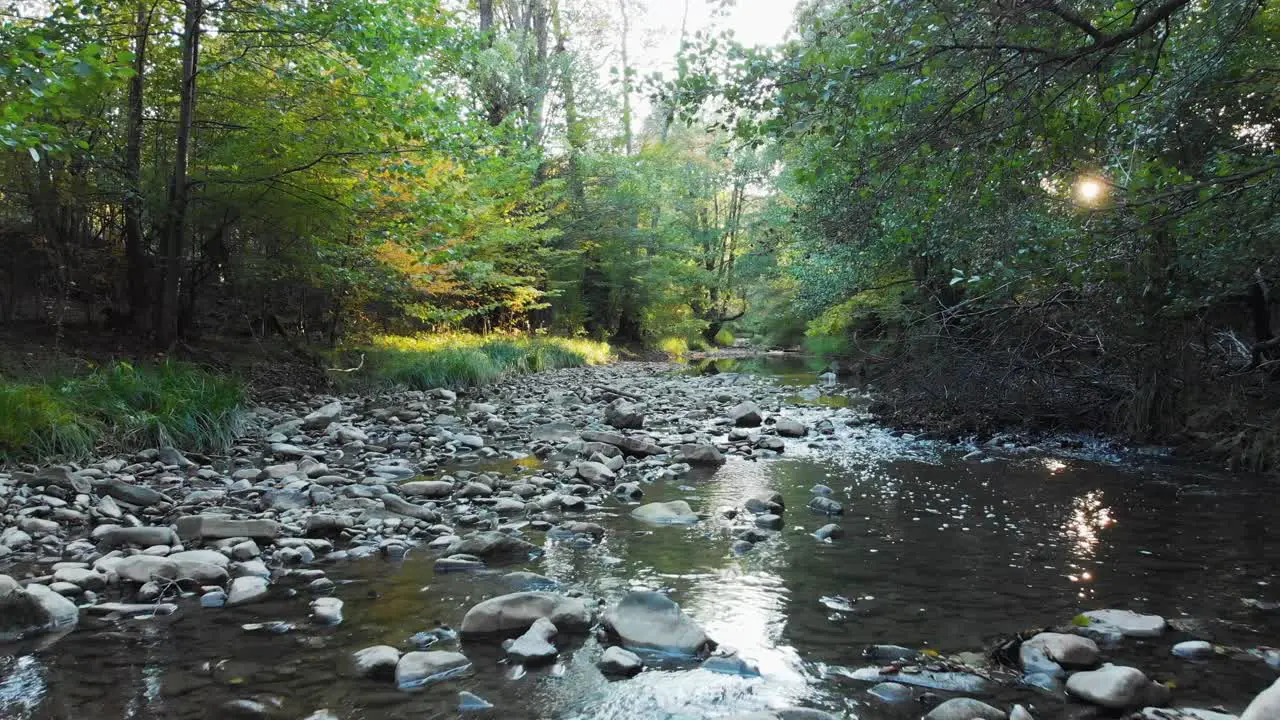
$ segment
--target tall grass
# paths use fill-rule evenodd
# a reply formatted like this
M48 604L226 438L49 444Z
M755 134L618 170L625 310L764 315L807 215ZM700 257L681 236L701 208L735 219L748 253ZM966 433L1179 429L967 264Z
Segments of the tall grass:
M608 344L588 340L541 336L513 335L480 335L461 333L444 333L413 336L377 336L365 351L367 372L350 380L405 386L414 389L470 387L491 383L505 376L562 368L607 363L613 356Z
M11 461L55 458L85 458L97 449L127 450L168 445L190 450L216 450L230 445L242 428L244 391L239 382L186 364L170 362L142 367L120 362L97 369L86 376L41 383L11 383L0 380L0 459Z

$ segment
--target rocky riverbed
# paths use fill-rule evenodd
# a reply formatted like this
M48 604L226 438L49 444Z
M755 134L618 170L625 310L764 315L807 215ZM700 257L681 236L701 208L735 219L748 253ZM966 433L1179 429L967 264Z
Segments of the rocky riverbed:
M867 398L815 375L688 374L660 364L629 363L527 376L460 394L445 389L364 397L295 397L284 388L253 412L252 430L223 458L162 448L80 466L29 468L0 476L0 717L370 718L447 717L471 711L506 718L1089 718L1280 719L1280 688L1264 692L1280 669L1273 559L1280 543L1267 481L1164 467L1112 467L1080 458L1077 446L944 446L877 428L863 410Z

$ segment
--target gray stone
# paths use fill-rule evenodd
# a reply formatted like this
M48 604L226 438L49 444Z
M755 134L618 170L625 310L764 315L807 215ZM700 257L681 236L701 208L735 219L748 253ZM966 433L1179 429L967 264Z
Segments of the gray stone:
M449 546L446 553L450 555L462 554L475 556L487 560L513 560L517 561L528 560L530 556L540 551L538 547L521 539L496 531L484 531L470 534L461 538Z
M343 407L340 401L335 401L325 405L318 409L310 413L303 418L303 428L310 430L322 430L326 428L342 414Z
M838 539L844 537L844 531L838 524L832 523L823 526L813 533L818 540Z
M31 584L24 589L8 575L0 575L0 641L11 641L35 635L69 629L78 623L79 611L75 604L44 585Z
M1088 627L1092 630L1107 632L1115 632L1127 637L1156 637L1162 634L1166 626L1165 618L1154 615L1143 615L1127 610L1105 609L1085 612L1083 616L1089 620Z
M619 646L612 646L605 651L597 663L597 667L605 674L629 677L639 673L643 667L643 662L639 656Z
M762 422L762 414L758 405L755 402L745 401L729 409L727 415L736 427L758 427Z
M616 486L613 491L616 496L623 498L634 499L643 496L643 489L636 483L623 483Z
M773 530L779 530L783 528L784 522L781 516L773 514L764 514L755 517L755 524L758 528Z
M665 450L645 437L627 436L618 433L595 431L585 431L580 434L581 439L587 442L596 442L614 446L628 454L636 456L649 456L665 454Z
M468 691L460 691L458 695L459 697L458 711L464 713L490 710L495 707L492 703L477 695Z
M98 548L101 552L124 546L150 547L158 545L176 545L179 541L178 536L169 527L116 527L103 532L98 538Z
M228 606L238 606L258 601L266 597L269 592L269 583L267 579L256 575L250 575L235 578L232 582L229 589L226 604Z
M1072 668L1088 668L1097 664L1100 650L1094 641L1077 635L1050 632L1038 634L1023 643L1024 647L1030 646L1042 649L1049 658L1065 667Z
M1114 709L1121 709L1145 706L1149 696L1149 687L1153 684L1141 670L1131 667L1106 665L1097 670L1077 672L1068 678L1066 687L1069 694L1097 705Z
M183 516L176 521L177 533L182 540L199 539L222 539L242 537L267 540L275 539L279 534L279 523L265 519L235 519L211 515Z
M312 506L310 494L303 490L286 488L271 491L265 494L264 501L267 508L279 512L284 512Z
M1240 717L1240 720L1275 720L1280 717L1280 679L1256 696Z
M361 676L376 679L390 679L394 677L397 664L401 656L401 652L397 648L386 645L376 645L352 653L353 668Z
M868 689L867 693L886 703L898 703L907 702L913 699L914 695L914 691L908 686L900 683L892 682L884 682L875 685Z
M692 465L717 466L724 464L725 459L718 449L709 444L686 444L681 445L674 457L674 461Z
M470 661L461 653L440 651L416 651L403 654L397 663L394 674L396 683L402 689L417 687L439 681L466 672L471 666Z
M56 466L43 469L35 473L19 472L12 473L11 477L14 482L21 485L40 486L57 486L74 492L78 494L88 494L93 486L88 478L74 474L69 468L62 466Z
M680 606L661 593L644 591L630 593L624 597L604 615L603 622L607 631L628 649L648 649L677 654L697 655L714 647L714 642L710 640L700 626L681 611Z
M527 631L511 643L507 649L507 655L514 662L528 665L546 663L554 660L558 651L552 642L558 631L555 625L545 617L539 617Z
M972 698L953 698L939 705L924 716L925 720L1004 720L1008 717L1004 711Z
M476 571L486 569L485 563L480 559L470 555L454 555L456 556L442 557L436 560L433 566L434 572L438 573L461 572Z
M697 523L699 519L686 501L678 500L662 503L648 503L633 510L630 515L639 520L650 523L666 525L670 524L685 525Z
M645 416L638 406L627 401L622 397L610 403L605 409L604 416L606 424L619 429L639 429L643 427Z
M179 565L165 557L138 554L124 558L114 566L114 572L123 580L135 583L141 584L155 580L177 580L180 573Z
M800 438L808 435L808 429L804 424L789 418L782 418L777 420L774 426L775 430L780 436L796 438Z
M176 466L184 469L197 467L197 464L190 460L179 450L175 448L166 446L158 449L157 458L163 465Z
M1175 644L1172 649L1172 654L1178 657L1189 659L1205 659L1214 656L1215 652L1213 644L1207 641L1195 640L1190 641L1186 641Z
M314 600L310 603L311 615L312 620L321 625L336 625L342 622L342 615L343 601L333 597L322 597Z
M409 496L436 499L448 498L453 493L453 483L446 481L435 480L437 481L414 481L402 483L396 486L401 493Z
M818 496L811 499L807 505L809 509L815 512L830 515L838 515L844 512L842 504L830 498L822 496Z
M577 476L591 483L599 483L608 480L612 480L616 478L616 474L603 463L586 461L581 463L577 466Z
M64 567L56 570L53 575L53 581L70 583L81 589L96 591L103 589L107 583L107 577L99 572L84 568Z
M391 493L387 493L381 496L382 503L387 510L396 514L432 523L439 522L440 514L432 509L410 502Z
M97 485L98 489L116 500L138 506L150 506L169 499L163 494L153 489L127 482L117 478L112 478L102 481Z
M569 632L580 632L589 629L592 621L592 613L582 598L570 598L553 593L532 591L508 594L489 599L474 606L464 616L460 629L462 633L478 635L482 634L522 632L530 627L540 618L547 618L556 628Z

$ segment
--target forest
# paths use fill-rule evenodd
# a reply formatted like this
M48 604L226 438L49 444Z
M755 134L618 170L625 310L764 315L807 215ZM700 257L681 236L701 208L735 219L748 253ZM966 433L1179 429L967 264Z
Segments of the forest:
M513 362L532 370L628 353L682 354L744 339L757 348L800 348L879 390L881 411L896 423L951 434L991 434L1009 427L1089 431L1177 445L1244 469L1280 464L1280 339L1272 325L1280 263L1278 92L1280 9L1256 0L802 1L781 45L751 46L724 29L680 27L677 52L661 73L638 66L644 5L633 0L320 0L306 3L251 0L13 2L0 20L0 369L0 451L16 455L85 397L129 396L121 387L150 382L207 390L221 382L225 354L274 342L323 383L377 374L418 387L481 381ZM87 359L55 378L48 350ZM204 361L194 380L164 362ZM422 369L424 351L455 353Z

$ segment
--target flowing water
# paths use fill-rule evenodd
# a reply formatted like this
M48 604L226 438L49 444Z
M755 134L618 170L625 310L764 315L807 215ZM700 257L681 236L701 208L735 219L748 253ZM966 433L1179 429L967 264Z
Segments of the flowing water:
M630 589L667 590L712 636L759 666L759 676L725 675L691 667L668 666L610 682L594 668L601 649L590 637L561 639L558 664L531 670L505 664L497 646L466 643L461 648L475 664L471 674L412 692L349 675L348 653L376 643L410 649L409 636L444 625L456 626L472 603L510 590L497 575L433 574L431 552L416 549L401 561L372 558L327 566L345 603L345 622L332 629L307 624L307 591L280 586L272 601L239 609L207 610L186 606L173 616L119 623L83 623L77 631L43 648L0 649L0 718L222 718L226 701L253 697L276 717L302 718L323 707L345 719L456 718L459 690L471 691L497 706L479 716L507 718L710 718L772 707L802 705L860 718L919 718L921 705L888 706L867 695L868 684L848 678L867 644L888 643L936 650L944 655L984 649L1012 632L1066 623L1084 608L1119 607L1197 622L1196 636L1242 650L1280 644L1280 613L1263 611L1255 601L1280 600L1274 581L1280 552L1280 511L1275 483L1265 478L1206 472L1151 460L1102 461L1020 452L986 463L960 459L965 449L939 447L868 426L840 444L773 461L732 460L716 473L647 486L644 501L684 498L710 518L690 528L642 526L618 503L588 519L608 527L606 539L592 546L546 540L542 557L519 567L558 579L564 587L609 600ZM1266 663L1231 650L1200 664L1171 658L1169 646L1192 635L1173 629L1157 640L1129 640L1104 654L1174 685L1176 704L1238 710L1277 675ZM766 488L783 493L787 506L785 531L740 557L716 512ZM804 509L814 484L829 485L846 508L843 539L821 543L808 533L829 521ZM1031 689L1006 687L996 692L994 703L1032 702L1040 718L1065 716L1067 704Z

